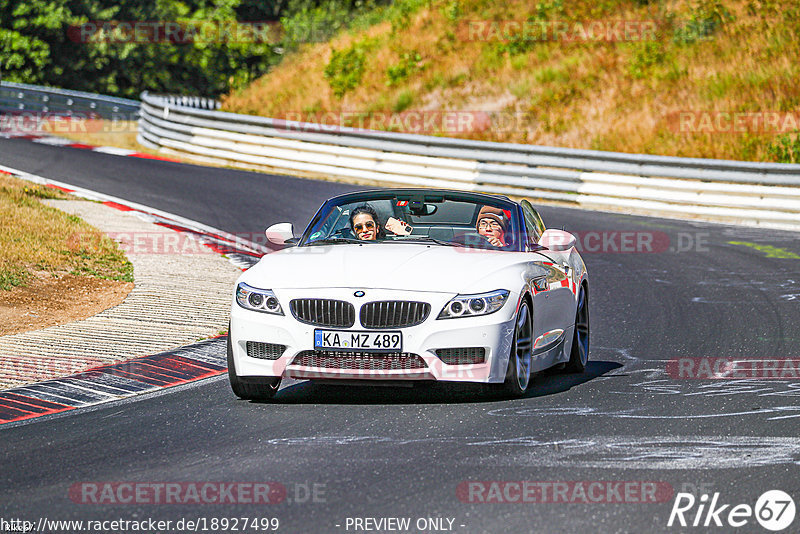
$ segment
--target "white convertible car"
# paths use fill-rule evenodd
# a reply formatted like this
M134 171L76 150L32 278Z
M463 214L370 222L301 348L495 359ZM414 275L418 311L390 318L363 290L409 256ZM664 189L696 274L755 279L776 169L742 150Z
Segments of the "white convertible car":
M503 196L429 189L393 189L345 194L325 201L299 239L294 237L291 223L275 224L265 231L271 243L292 245L269 254L239 277L233 299L228 344L228 373L234 394L245 399L268 399L277 392L282 377L362 383L369 381L446 381L494 384L511 396L524 395L532 374L557 365L568 372L583 372L589 352L588 276L573 234L547 228L528 200L516 203Z

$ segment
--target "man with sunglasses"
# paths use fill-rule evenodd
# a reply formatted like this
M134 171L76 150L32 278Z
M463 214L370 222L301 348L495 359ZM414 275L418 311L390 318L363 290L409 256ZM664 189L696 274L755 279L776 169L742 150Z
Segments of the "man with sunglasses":
M508 219L505 212L501 209L490 206L485 206L480 209L477 221L476 228L479 234L487 239L492 246L499 247L504 247L509 246L505 238L505 234L508 227Z

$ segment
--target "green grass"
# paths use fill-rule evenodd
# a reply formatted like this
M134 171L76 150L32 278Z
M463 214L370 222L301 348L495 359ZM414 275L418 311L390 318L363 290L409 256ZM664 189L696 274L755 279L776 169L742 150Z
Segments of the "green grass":
M64 194L55 189L30 184L7 175L0 175L0 242L4 243L0 250L0 290L6 290L27 285L34 275L45 273L59 274L64 273L133 282L133 267L115 242L76 216L67 214L41 203L40 199L67 198Z

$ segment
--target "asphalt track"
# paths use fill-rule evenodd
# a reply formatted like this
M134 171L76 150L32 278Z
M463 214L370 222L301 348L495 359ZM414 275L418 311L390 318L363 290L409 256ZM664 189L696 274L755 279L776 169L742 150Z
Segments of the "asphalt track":
M410 532L436 531L432 522L417 530L418 518L452 518L452 532L766 532L752 516L737 530L727 524L729 510L738 503L753 506L764 491L779 489L800 500L800 379L679 379L668 361L680 358L799 358L800 243L794 233L546 207L540 208L547 225L577 232L585 246L606 250L583 253L590 274L591 334L590 363L585 374L537 376L526 399L502 400L468 387L386 388L336 387L299 382L284 385L273 404L236 401L224 379L217 378L103 406L1 427L0 511L3 520L170 520L207 518L279 518L279 532L355 532L354 518L411 518ZM109 155L4 138L0 142L0 164L172 212L230 232L259 234L267 224L288 220L302 227L323 199L355 186ZM133 482L276 482L287 491L278 504L90 504L69 493L79 483ZM731 505L719 516L725 526L691 527L666 526L677 492L719 494L718 503ZM471 493L463 492L467 481L508 481L569 482L569 495L532 503L497 502L518 496L490 494L490 483ZM639 232L653 240L655 252L619 252L621 232ZM600 481L604 491L593 490L586 503L575 490ZM654 502L638 502L642 487L658 488ZM698 505L684 515L692 525ZM786 531L798 532L800 517Z

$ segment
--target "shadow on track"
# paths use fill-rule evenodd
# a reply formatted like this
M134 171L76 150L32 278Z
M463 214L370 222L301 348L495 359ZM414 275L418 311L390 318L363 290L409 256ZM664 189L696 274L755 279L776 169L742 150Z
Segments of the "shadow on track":
M391 385L339 385L328 382L318 383L310 381L304 381L281 389L274 399L265 402L251 401L255 404L345 404L358 405L381 404L443 404L493 402L507 400L504 396L486 385L478 384L433 382L416 382L413 386ZM523 399L541 397L565 392L574 387L590 381L622 366L618 362L604 361L589 361L584 372L579 374L561 374L557 371L550 370L536 375Z

